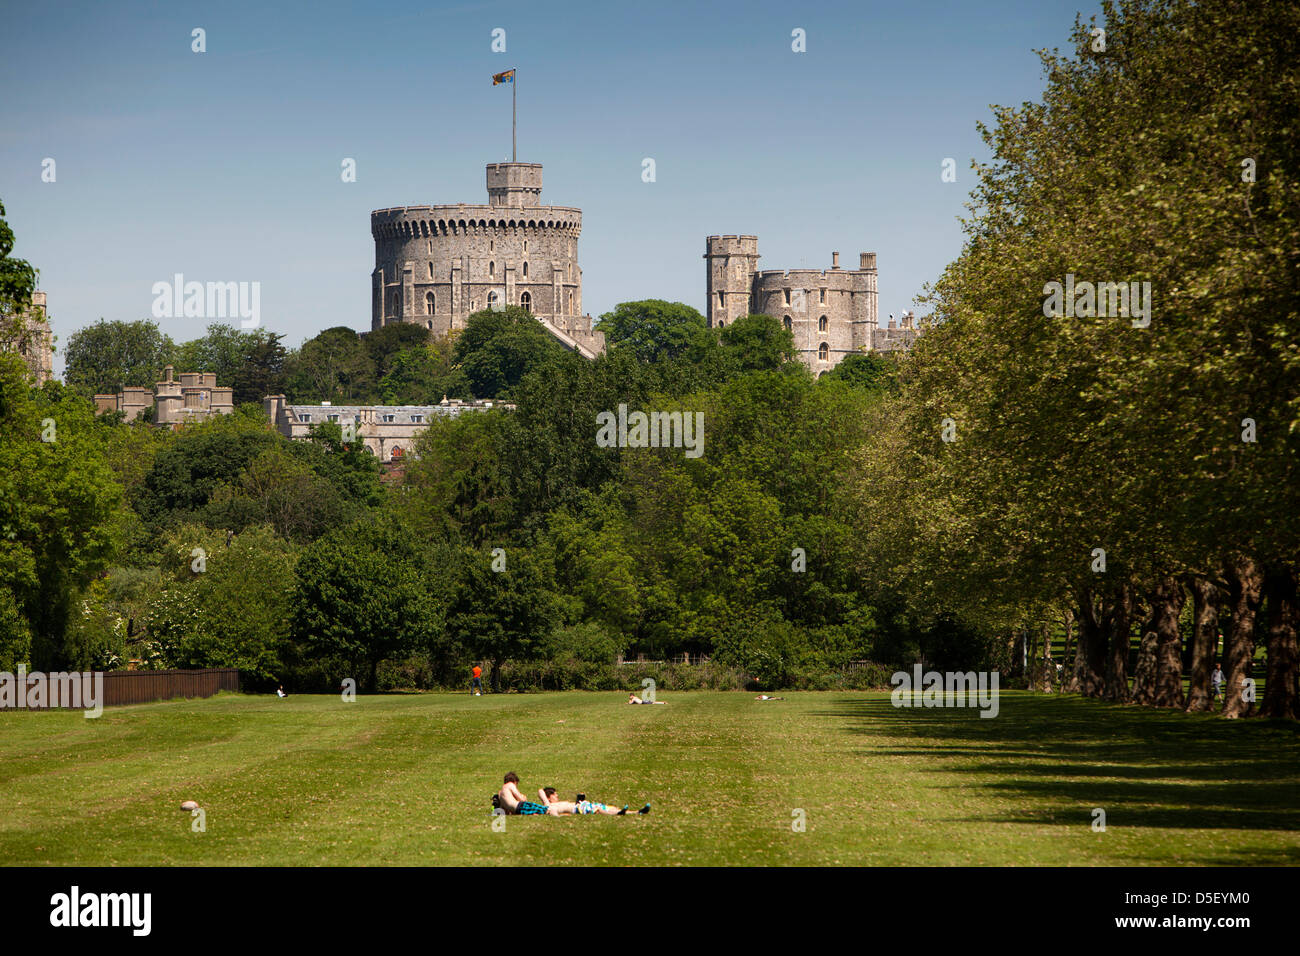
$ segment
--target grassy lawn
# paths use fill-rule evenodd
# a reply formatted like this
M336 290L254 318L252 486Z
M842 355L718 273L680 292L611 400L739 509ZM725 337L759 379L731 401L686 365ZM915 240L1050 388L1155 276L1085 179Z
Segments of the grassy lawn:
M1004 691L998 718L981 720L973 709L893 709L886 693L789 693L783 702L757 703L746 693L661 694L668 706L629 707L620 693L484 696L431 694L364 698L232 696L110 709L97 721L72 713L0 712L0 863L106 865L751 864L1300 864L1300 727L1219 719ZM577 789L608 803L654 804L649 817L507 818L504 832L492 831L489 800L506 770L518 771L526 794L549 783L569 800ZM193 834L185 799L195 799L206 809L207 832ZM1106 833L1091 830L1093 807L1106 810ZM793 810L806 812L806 832L792 832Z

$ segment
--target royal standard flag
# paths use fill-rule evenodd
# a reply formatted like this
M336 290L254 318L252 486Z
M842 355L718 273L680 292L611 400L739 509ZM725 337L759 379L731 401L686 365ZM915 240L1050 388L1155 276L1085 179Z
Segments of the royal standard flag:
M493 75L493 86L500 85L504 83L513 83L515 76L515 70L511 69L501 73Z

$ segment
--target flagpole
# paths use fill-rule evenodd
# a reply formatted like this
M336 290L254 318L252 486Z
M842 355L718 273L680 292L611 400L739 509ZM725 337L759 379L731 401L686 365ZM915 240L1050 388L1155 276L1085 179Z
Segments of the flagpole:
M517 137L516 133L517 111L517 70L511 78L512 92L512 162L517 162Z

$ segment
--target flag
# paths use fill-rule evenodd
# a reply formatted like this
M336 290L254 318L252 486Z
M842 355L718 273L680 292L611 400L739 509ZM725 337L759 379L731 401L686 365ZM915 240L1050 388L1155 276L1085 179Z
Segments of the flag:
M493 75L493 86L500 85L504 83L513 83L515 76L515 70L511 69L501 73Z

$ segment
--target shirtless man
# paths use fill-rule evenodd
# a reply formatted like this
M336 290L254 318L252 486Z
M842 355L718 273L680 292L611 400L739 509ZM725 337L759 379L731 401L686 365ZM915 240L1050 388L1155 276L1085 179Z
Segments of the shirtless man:
M504 777L504 783L497 795L498 806L503 809L509 814L530 815L543 815L549 812L548 807L542 804L535 803L526 799L518 787L519 779L515 772L507 772Z

